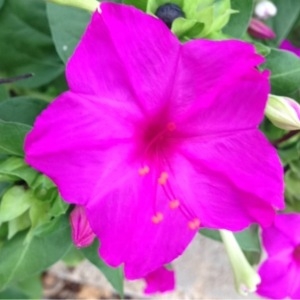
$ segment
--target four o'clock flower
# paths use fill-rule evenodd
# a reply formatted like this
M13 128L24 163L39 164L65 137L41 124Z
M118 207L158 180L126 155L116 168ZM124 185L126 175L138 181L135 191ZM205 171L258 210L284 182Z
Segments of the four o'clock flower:
M111 266L123 265L126 277L130 279L141 278L165 265L181 254L196 234L200 226L212 228L224 228L232 231L243 229L253 222L266 226L272 223L276 208L283 208L283 171L275 150L257 128L263 117L268 94L270 90L268 72L260 72L257 67L263 60L250 44L234 40L220 41L196 40L181 44L163 22L132 7L110 3L101 3L101 9L94 13L87 29L67 66L66 75L70 90L59 96L38 118L25 143L26 162L46 174L56 183L64 200L74 204L84 206L91 228L100 240L99 254Z
M286 40L283 40L279 47L280 49L289 51L293 53L298 56L300 56L300 48L297 47L293 45L290 41Z
M289 214L281 214L276 217L274 224L270 227L262 230L262 242L267 253L268 257L262 264L259 269L259 273L261 278L261 284L258 286L257 293L262 296L267 298L280 299L288 297L295 299L300 299L300 243L300 214L291 213Z

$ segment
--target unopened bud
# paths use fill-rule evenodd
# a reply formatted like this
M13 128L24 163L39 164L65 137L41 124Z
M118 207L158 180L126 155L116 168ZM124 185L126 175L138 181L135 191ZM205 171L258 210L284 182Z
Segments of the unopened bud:
M96 0L49 0L47 1L55 3L57 4L75 7L85 10L90 11L88 12L93 12L98 8L99 10L99 7L100 3Z
M258 284L261 282L260 277L257 273L252 267L247 260L245 256L235 238L232 232L225 230L219 230L229 259L234 273L235 281L235 285L238 292L243 295L247 295L250 292L255 292Z
M267 0L263 0L256 4L254 11L254 12L257 17L261 19L265 19L265 20L271 17L274 17L277 13L277 9L273 2Z
M85 208L82 206L76 206L73 210L70 215L70 221L72 232L72 240L76 247L80 248L89 246L93 241L95 237L95 235L92 230L89 223L86 215Z
M281 96L269 95L267 105L265 110L265 114L270 121L276 126L283 129L288 130L300 130L300 106L297 102L290 98Z
M248 29L248 33L252 36L259 39L273 39L277 36L276 35L273 30L266 25L266 24L259 20L255 18L250 19L250 23Z

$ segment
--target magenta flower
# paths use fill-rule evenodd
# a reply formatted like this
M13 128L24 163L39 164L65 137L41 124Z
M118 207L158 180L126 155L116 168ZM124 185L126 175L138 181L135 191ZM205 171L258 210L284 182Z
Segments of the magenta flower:
M56 184L65 201L86 207L88 219L93 230L101 241L100 255L111 267L123 264L126 277L130 279L140 278L168 263L181 254L198 231L199 226L239 230L256 221L263 226L270 225L274 217L274 208L283 208L283 185L282 168L275 150L257 128L263 117L269 89L268 72L260 73L257 67L264 59L255 53L252 45L238 41L220 41L196 40L181 44L162 21L131 7L104 2L101 6L102 12L95 12L87 29L67 66L67 78L70 90L57 98L39 117L25 144L26 160L30 165L49 176Z
M145 276L146 286L145 291L144 289L145 294L161 293L164 292L171 291L175 289L175 272L172 270L170 270L163 266L156 270Z
M82 206L75 206L70 215L70 221L72 233L72 239L75 246L79 248L86 247L90 245L91 245L95 238L95 235L92 230L86 215L85 208Z
M293 45L290 41L286 40L283 40L279 47L280 49L289 51L293 53L298 56L300 56L300 48L297 47Z
M261 283L258 287L257 293L262 296L269 298L274 298L279 299L289 297L293 299L300 299L300 243L300 214L290 213L292 214L282 214L277 216L273 226L262 230L262 241L268 257L260 267L259 272L261 279Z

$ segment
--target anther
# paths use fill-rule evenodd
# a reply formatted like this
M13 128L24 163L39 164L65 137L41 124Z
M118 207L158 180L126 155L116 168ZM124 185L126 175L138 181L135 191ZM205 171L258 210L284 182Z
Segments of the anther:
M175 123L171 122L170 121L167 125L167 130L169 131L173 131L177 128L176 127Z
M143 176L144 175L148 174L150 170L149 166L145 166L141 168L138 170L139 175Z
M175 209L179 207L180 205L180 204L179 200L175 199L169 202L169 206L171 209Z
M161 222L163 219L163 214L159 212L158 212L154 215L153 215L151 219L153 223L157 224Z
M167 181L168 177L168 173L166 172L162 172L159 178L158 179L158 183L161 185L165 185Z
M195 230L199 228L200 226L200 220L196 218L192 220L193 221L188 222L188 226L191 230Z

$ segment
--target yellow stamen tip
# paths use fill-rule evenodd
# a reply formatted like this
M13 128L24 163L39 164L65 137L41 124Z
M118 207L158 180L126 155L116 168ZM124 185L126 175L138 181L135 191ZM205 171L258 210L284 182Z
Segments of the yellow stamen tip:
M144 175L148 174L150 170L149 166L145 166L141 168L138 170L139 175L143 176Z
M158 179L158 183L162 185L166 184L168 177L168 173L166 172L162 172L159 178Z
M191 230L195 230L199 228L200 226L200 220L198 219L193 219L192 221L188 222L188 226Z
M180 203L179 200L175 199L175 200L170 201L169 206L171 209L175 209L179 207Z
M153 223L157 224L161 222L163 219L163 214L159 212L157 213L153 216L152 217L151 219Z
M175 123L171 122L170 121L167 125L167 130L169 131L173 131L177 128L176 127Z

